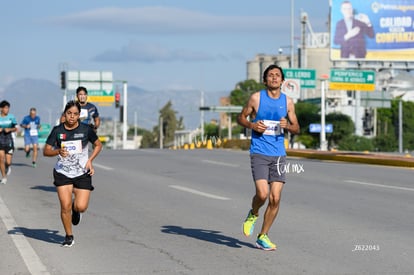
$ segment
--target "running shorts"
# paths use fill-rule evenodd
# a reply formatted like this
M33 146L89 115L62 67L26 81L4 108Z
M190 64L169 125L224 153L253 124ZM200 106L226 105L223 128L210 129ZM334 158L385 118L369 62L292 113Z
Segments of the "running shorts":
M251 162L251 166L252 174L254 181L264 179L268 181L268 183L275 182L281 182L285 183L286 179L286 167L285 169L286 161L286 156L267 156L259 154L250 154Z
M80 189L84 189L92 191L95 189L92 185L92 177L87 173L84 174L77 177L71 178L68 177L60 173L58 173L54 168L53 172L54 180L54 184L56 187L60 186L69 185L73 185L74 187L75 188Z

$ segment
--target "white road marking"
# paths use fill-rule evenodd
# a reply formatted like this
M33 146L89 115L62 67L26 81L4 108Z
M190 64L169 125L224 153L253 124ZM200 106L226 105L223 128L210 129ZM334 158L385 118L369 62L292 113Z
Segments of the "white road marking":
M197 190L182 186L174 185L169 185L169 187L179 190L202 196L205 197L220 200L230 200L230 198L219 196L203 192Z
M392 186L380 184L371 183L358 181L352 180L345 180L345 182L358 184L361 185L371 186L384 188L400 190L407 191L414 191L414 188L402 187L396 186Z
M106 166L95 163L92 164L94 165L92 166L97 167L104 170L108 170L109 171L114 169L111 167Z
M24 235L21 231L16 228L19 228L7 207L0 196L0 217L8 231L12 230L17 233L9 235L13 241L16 247L25 263L27 268L31 274L41 274L48 275L50 274L47 270L46 266L42 262Z
M208 160L202 160L202 162L213 164L219 165L222 166L234 167L238 167L241 165L228 163L222 162L220 162Z

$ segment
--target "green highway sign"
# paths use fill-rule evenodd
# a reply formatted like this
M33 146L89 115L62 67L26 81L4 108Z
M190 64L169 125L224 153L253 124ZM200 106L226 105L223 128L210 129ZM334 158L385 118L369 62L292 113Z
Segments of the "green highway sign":
M285 75L285 79L299 79L300 81L300 88L316 88L316 70L314 69L283 69L284 75Z
M368 91L375 91L375 71L348 70L338 69L330 70L329 89L334 90L345 90Z
M114 91L112 90L88 90L88 97L93 96L114 96Z
M114 91L112 90L88 90L88 101L93 102L98 102L113 103L115 100Z

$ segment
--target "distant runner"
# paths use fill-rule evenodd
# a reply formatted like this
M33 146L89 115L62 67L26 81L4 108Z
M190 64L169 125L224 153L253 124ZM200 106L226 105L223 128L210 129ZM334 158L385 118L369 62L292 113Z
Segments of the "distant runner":
M11 171L12 158L14 151L14 142L13 133L17 131L16 127L17 123L13 114L9 114L10 107L10 103L6 100L0 101L0 110L1 108L0 115L0 167L2 178L0 182L2 184L7 184L7 176L10 175Z
M20 125L24 130L24 142L25 146L24 150L26 154L26 158L30 158L30 150L31 150L30 146L34 147L33 148L32 164L33 168L35 168L38 154L38 133L41 126L40 122L40 118L37 114L36 108L32 107L30 111L29 115L25 116L22 121Z
M89 125L89 126L95 130L95 132L97 131L100 125L100 118L99 114L98 109L95 105L89 102L88 101L88 92L86 88L81 86L77 88L76 93L77 100L80 104L81 108L80 119L81 123ZM63 113L60 122L64 122L65 117Z

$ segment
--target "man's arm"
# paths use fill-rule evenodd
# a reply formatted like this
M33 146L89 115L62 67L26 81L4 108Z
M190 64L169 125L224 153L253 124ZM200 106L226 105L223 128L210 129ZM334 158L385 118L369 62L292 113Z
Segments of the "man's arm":
M28 123L27 125L26 119L23 119L20 124L21 127L24 128L28 128Z
M237 120L238 124L244 127L249 129L253 129L252 123L253 125L253 123L248 120L247 117L249 117L252 112L252 108L248 106L250 105L248 104L245 105L242 110L239 114L237 118Z
M255 123L251 122L246 118L248 117L252 118L255 114L258 107L258 103L260 99L260 92L256 92L251 95L247 103L243 108L240 114L238 115L237 120L238 124L246 128L251 129L257 132L262 133L266 130L266 126L262 121L254 122Z
M300 132L300 128L295 111L295 106L293 101L292 98L288 97L287 98L287 105L288 109L287 113L288 119L289 122L285 125L281 125L282 128L284 128L293 134L299 134Z

